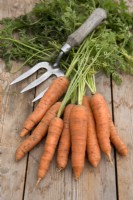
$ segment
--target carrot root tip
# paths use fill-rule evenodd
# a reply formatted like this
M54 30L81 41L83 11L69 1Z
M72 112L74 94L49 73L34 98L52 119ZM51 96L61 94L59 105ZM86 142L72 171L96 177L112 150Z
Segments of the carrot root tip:
M41 182L42 178L38 178L38 179L35 185L35 189L37 189L40 182Z
M108 153L107 157L110 163L113 165L113 161L111 155L109 154Z
M22 138L20 137L18 137L16 138L17 142L21 142Z
M21 138L25 136L26 135L28 134L26 133L30 132L28 130L24 128L21 132L20 135Z
M17 161L21 160L17 157L14 159Z
M98 165L98 163L93 163L92 165L95 169Z
M78 181L79 177L74 177L74 180L77 181Z
M57 168L57 172L60 172L64 169L61 167L59 168Z

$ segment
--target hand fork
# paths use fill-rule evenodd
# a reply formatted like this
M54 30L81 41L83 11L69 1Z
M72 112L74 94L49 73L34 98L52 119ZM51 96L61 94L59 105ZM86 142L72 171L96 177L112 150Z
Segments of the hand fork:
M60 60L64 54L68 53L71 49L72 48L81 44L81 43L89 33L93 31L107 16L105 10L101 8L98 8L93 11L93 12L89 17L75 32L68 36L68 38L66 42L62 47L58 56L55 63L52 65L51 63L47 62L41 62L37 64L29 70L14 80L10 85L14 84L23 80L30 76L34 73L38 71L39 69L44 68L48 71L46 72L37 79L32 82L20 92L22 93L31 89L37 86L48 79L51 75L54 75L58 77L60 76L64 76L64 72L58 68ZM47 88L39 94L32 102L34 102L39 99L41 98L48 88Z

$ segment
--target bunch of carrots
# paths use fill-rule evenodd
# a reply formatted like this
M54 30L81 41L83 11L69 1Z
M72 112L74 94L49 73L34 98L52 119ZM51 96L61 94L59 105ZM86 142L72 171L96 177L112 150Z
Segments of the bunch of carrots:
M38 168L37 185L45 176L49 168L51 162L57 148L57 167L60 171L66 168L69 154L71 153L71 162L75 181L78 180L83 170L85 161L85 156L87 151L88 160L93 167L97 167L101 158L101 151L105 154L109 161L112 162L111 155L111 143L113 144L119 154L123 156L127 155L128 151L127 147L119 136L112 120L108 106L103 96L96 91L95 77L99 71L98 62L99 57L102 53L102 47L98 48L96 53L93 58L90 56L94 49L97 43L93 44L91 38L85 40L81 45L75 54L73 59L65 75L54 80L44 95L31 115L26 120L20 134L21 138L25 136L35 127L31 135L24 140L16 150L16 159L17 161L23 158L25 154L33 148L46 136L43 154L40 159L40 163ZM86 87L89 87L91 93L90 97L86 96Z
M26 120L19 137L24 137L32 130L32 134L24 140L16 150L16 159L17 161L23 158L27 152L28 152L32 149L46 136L44 147L44 151L40 159L40 163L38 168L37 181L36 186L45 177L57 148L57 167L60 171L66 168L69 154L71 153L71 162L75 181L78 180L83 170L85 161L85 156L87 151L88 160L93 167L97 167L101 158L101 151L105 154L110 162L112 162L111 155L111 142L121 156L126 156L128 152L127 146L124 143L120 138L115 127L107 104L103 96L96 91L95 76L97 72L94 66L96 66L101 50L100 48L93 59L90 59L90 55L94 48L94 45L90 45L90 40L85 40L81 45L75 55L65 75L61 77L56 78L44 95L31 115ZM86 96L86 87L89 87L91 93L90 97Z
M120 138L114 125L112 121L110 112L107 104L103 96L97 92L89 97L84 95L82 99L77 104L69 103L62 107L64 101L59 101L64 94L69 91L73 88L72 81L70 84L68 78L65 76L55 79L47 91L44 95L31 115L27 119L24 124L23 129L20 134L21 138L25 136L37 125L31 135L24 140L16 150L16 159L17 161L23 158L25 154L35 147L42 139L46 136L44 147L44 152L40 159L40 163L38 169L38 174L37 185L45 176L48 170L53 157L57 148L57 156L56 160L59 171L65 169L66 165L67 165L69 153L71 152L71 161L74 177L77 181L83 171L85 160L85 156L86 152L90 163L93 167L97 167L100 161L101 157L101 151L104 152L108 159L112 162L111 157L111 142L121 156L127 156L128 150L124 142ZM59 110L63 107L62 111ZM81 80L77 78L76 80Z

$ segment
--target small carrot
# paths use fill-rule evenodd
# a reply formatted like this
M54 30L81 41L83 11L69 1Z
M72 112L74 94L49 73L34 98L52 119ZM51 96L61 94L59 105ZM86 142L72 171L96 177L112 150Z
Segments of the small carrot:
M110 139L112 143L115 147L119 154L123 156L127 156L128 152L128 148L127 147L121 139L118 134L115 125L114 127L114 122L113 124L112 120L110 120Z
M55 79L40 101L37 106L35 110L33 112L26 120L24 124L23 129L20 134L20 137L22 137L28 134L29 130L30 132L34 126L39 122L50 107L65 93L67 89L69 84L69 80L64 76L65 77L59 77Z
M69 129L70 115L71 111L74 105L72 104L70 104L65 108L63 120L64 124L63 130L61 136L59 143L59 145L57 153L57 166L59 170L61 170L65 168L67 164L69 152L70 150L70 127Z
M87 114L87 110L84 106L80 105L75 105L72 110L70 116L70 127L71 141L72 155L71 159L74 176L75 180L77 180L82 172L83 168L84 168L85 156L86 148L87 130L87 124L88 118L87 120L88 115Z
M55 119L54 117L50 123L48 130L48 134L45 142L44 148L44 152L40 160L40 162L38 172L38 179L36 185L36 187L39 183L45 176L49 168L51 162L54 155L57 144L58 144L59 138L62 132L63 128L63 120L61 118L55 117Z
M97 93L93 95L90 101L90 104L92 109L96 124L96 128L98 140L101 150L106 154L110 161L111 161L111 152L110 135L109 125L108 108L106 102L102 95L98 93Z
M97 167L98 163L99 164L101 157L100 147L99 147L96 131L94 118L90 105L90 100L88 96L84 96L83 99L82 104L87 108L88 114L88 122L87 139L87 153L88 159L91 164L93 167Z
M38 125L33 132L32 135L31 135L23 141L19 147L17 148L16 153L16 160L19 160L23 158L25 154L38 144L45 135L46 135L48 128L49 125L51 120L55 117L58 111L61 104L61 102L58 102L54 104L46 113Z

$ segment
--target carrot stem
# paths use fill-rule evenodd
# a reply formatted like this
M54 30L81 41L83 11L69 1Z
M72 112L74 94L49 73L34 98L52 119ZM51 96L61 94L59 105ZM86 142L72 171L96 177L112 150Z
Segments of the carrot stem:
M80 81L78 89L78 105L82 105L82 100L85 93L85 87L86 83L84 79L81 81Z
M33 50L37 52L39 52L44 54L48 56L48 54L40 50L26 44L18 40L11 38L6 38L0 37L0 39L4 40L8 40L13 42L16 43L17 43L23 46Z
M79 68L76 73L71 82L69 86L65 96L63 100L60 108L57 115L59 117L61 116L64 109L66 105L70 99L74 91L78 86L78 84L89 72L89 71L95 62L98 58L101 51L101 49L99 50L94 58L89 65L88 62L89 56L92 50L93 50L93 46L90 51L89 49L89 54L87 50L85 56L84 54L84 59L79 63L76 64L80 64ZM87 63L84 63L85 62Z
M90 75L87 75L86 78L86 83L90 90L92 94L95 94L96 93L96 89L95 76L94 74Z

